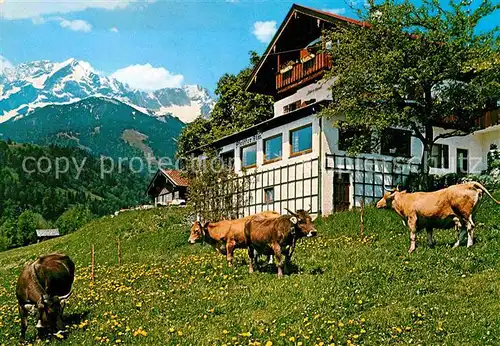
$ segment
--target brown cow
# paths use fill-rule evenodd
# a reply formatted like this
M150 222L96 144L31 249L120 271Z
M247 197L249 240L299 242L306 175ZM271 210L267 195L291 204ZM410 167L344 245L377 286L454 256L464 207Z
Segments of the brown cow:
M225 220L213 223L206 223L203 225L198 221L194 222L191 228L190 235L188 242L191 244L201 241L205 241L211 245L220 253L226 256L229 267L232 267L232 265L234 250L238 248L247 248L246 241L244 232L245 222L256 215L252 215L241 219L233 220ZM280 214L274 211L267 211L257 214L257 215L263 218L275 218L280 216Z
M456 227L457 231L457 241L453 247L459 246L460 242L459 236L461 228L465 224L468 234L467 247L473 246L474 225L473 218L473 214L478 203L484 192L498 204L500 204L500 202L494 199L487 189L478 182L467 183L455 185L433 192L424 192L408 193L404 191L395 190L385 193L383 197L377 204L377 208L386 208L393 209L396 213L402 217L410 229L410 237L411 241L409 253L412 253L416 247L416 231L426 228L428 242L431 247L435 244L433 237L433 228L440 228L444 229Z
M30 311L36 311L37 323L36 327L40 335L42 330L55 331L62 331L64 327L62 318L65 302L71 294L72 286L74 279L75 266L71 259L67 256L63 254L52 254L40 257L34 262L25 266L20 275L17 283L16 294L21 321L21 339L24 343L27 326L27 318Z
M287 209L289 214L275 218L264 218L257 216L249 219L245 225L245 235L248 246L249 264L249 272L253 274L255 261L255 253L274 254L278 269L278 277L282 277L285 265L290 262L292 255L294 251L297 239L304 237L309 237L316 236L317 232L313 224L309 213L303 210L298 210L295 214Z

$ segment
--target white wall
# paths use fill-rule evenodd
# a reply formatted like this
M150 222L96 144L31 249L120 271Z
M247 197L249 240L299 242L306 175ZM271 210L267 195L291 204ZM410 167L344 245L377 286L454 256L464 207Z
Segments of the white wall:
M449 168L431 168L429 173L433 174L442 175L452 173L456 173L457 161L457 149L468 149L469 165L469 173L479 173L487 168L487 163L486 158L490 143L500 143L500 127L496 130L493 128L481 131L465 136L457 136L438 140L436 143L441 144L448 145L449 149ZM451 131L440 128L434 128L434 137ZM423 147L419 140L420 145L418 151L414 153L419 159L422 155Z
M330 88L334 81L334 79L326 81L320 81L306 86L300 89L295 93L285 98L278 101L274 104L274 117L276 117L284 115L283 111L283 107L299 100L303 102L313 99L317 102L325 100L332 100L331 92Z

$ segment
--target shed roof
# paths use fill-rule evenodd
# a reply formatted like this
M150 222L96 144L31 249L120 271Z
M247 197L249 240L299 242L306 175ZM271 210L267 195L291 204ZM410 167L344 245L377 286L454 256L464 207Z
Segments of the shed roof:
M37 237L56 237L60 236L59 230L57 229L37 229L36 231Z

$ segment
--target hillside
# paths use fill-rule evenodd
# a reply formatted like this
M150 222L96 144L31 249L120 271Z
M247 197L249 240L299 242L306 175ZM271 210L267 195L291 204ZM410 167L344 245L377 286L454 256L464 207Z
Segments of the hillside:
M248 275L245 251L237 251L234 269L228 269L224 259L208 246L187 244L188 230L182 214L164 209L125 213L115 218L105 217L89 224L78 232L62 238L0 254L0 344L16 345L19 329L13 294L15 280L23 264L41 254L62 250L73 257L78 267L73 296L66 311L72 331L66 340L53 342L57 345L78 344L122 343L129 345L267 344L282 345L365 344L369 345L444 344L492 345L500 343L500 227L500 208L487 200L480 208L476 219L478 224L476 245L472 248L450 249L455 237L453 230L437 232L436 237L438 244L435 249L427 248L423 234L418 237L421 245L415 254L407 256L408 234L397 217L392 212L368 209L366 215L368 241L359 241L358 212L339 213L317 224L319 238L300 240L293 262L296 266L294 273L279 280L271 269ZM89 281L90 248L93 241L96 249L96 279L94 284ZM122 265L118 267L115 240L118 236L122 241ZM34 321L30 319L29 338L34 336Z
M0 123L0 139L6 140L9 138L18 142L29 143L34 143L42 145L56 144L81 148L96 156L103 155L116 158L121 157L144 157L148 154L152 154L157 157L169 157L173 158L176 151L176 139L184 125L180 120L169 115L159 118L151 117L124 103L111 99L99 97L90 97L76 103L60 105L50 105L42 108L38 108L24 116ZM136 134L130 138L131 133Z

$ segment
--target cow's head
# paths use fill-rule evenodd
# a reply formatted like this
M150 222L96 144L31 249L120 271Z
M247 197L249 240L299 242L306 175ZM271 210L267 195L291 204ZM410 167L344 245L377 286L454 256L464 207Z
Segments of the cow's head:
M301 210L297 210L296 213L292 212L285 208L286 211L291 215L290 219L291 223L295 226L295 228L299 233L300 236L313 237L317 235L317 232L312 222L312 218L309 214L310 211Z
M207 224L203 225L200 221L195 221L191 227L189 240L187 241L191 244L195 244L195 243L203 240L205 233L205 231Z
M64 296L53 296L44 295L37 304L38 314L38 321L36 327L39 329L47 329L51 331L59 331L63 330L64 326L62 319L62 316L65 303L71 294L71 291L68 295Z
M387 208L390 209L392 208L392 203L396 195L400 193L404 193L407 191L400 191L399 186L398 187L391 190L390 190L383 188L386 190L382 198L377 202L376 207L379 209Z

